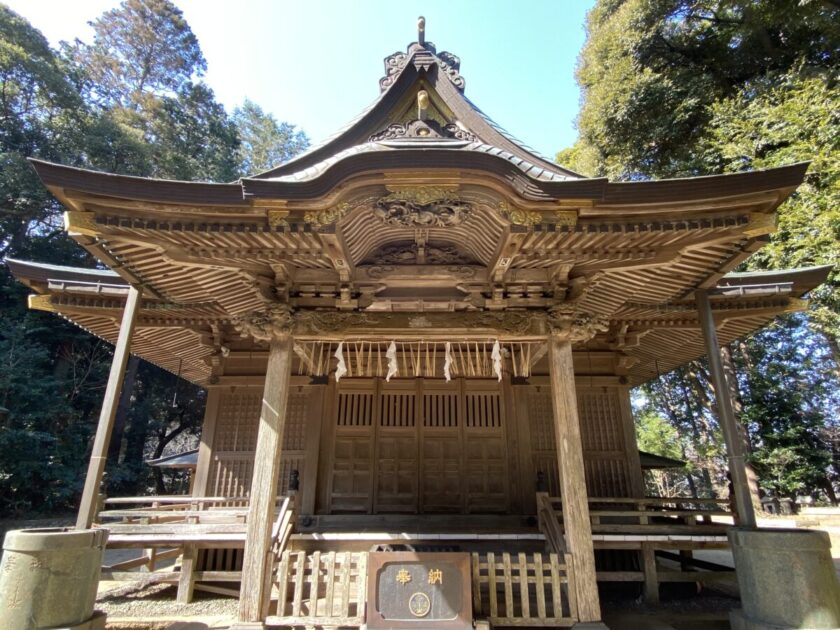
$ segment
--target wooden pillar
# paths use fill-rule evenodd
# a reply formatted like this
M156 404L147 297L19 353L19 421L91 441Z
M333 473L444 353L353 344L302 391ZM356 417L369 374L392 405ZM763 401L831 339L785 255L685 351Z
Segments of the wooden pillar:
M176 599L178 603L184 604L192 602L195 581L195 567L197 556L197 549L195 545L185 545L183 551Z
M315 509L321 440L322 418L325 407L325 401L328 385L318 385L310 388L307 404L308 408L306 417L305 440L305 459L303 475L300 509L300 515L314 515Z
M130 286L129 290L104 396L90 461L86 477L76 524L77 529L91 528L97 508L97 498L104 471L111 436L129 354L137 314L143 290Z
M727 450L729 469L734 490L739 523L743 527L752 528L756 526L756 518L750 494L741 439L735 419L732 404L723 369L715 323L707 292L703 290L696 290L695 297L704 338L712 383L715 391L715 399L719 422L721 426Z
M631 493L634 498L643 498L645 493L643 472L641 466L635 424L632 411L630 388L622 385L616 392L619 398L621 421L623 427L625 451L626 455Z
M263 621L269 594L266 590L267 581L265 575L270 569L269 549L272 526L274 521L281 453L286 417L290 383L292 356L292 340L289 334L279 335L271 342L262 403L250 496L238 615L240 623L259 625Z
M562 497L564 528L569 551L572 556L579 616L580 622L598 622L601 618L599 597L597 588L593 546L584 469L571 344L569 340L557 335L550 335L548 340L549 346L549 364L557 449Z
M191 495L199 497L211 495L211 491L209 487L209 476L214 448L215 432L222 393L220 387L213 387L208 389L205 411L202 426L196 469L193 478Z

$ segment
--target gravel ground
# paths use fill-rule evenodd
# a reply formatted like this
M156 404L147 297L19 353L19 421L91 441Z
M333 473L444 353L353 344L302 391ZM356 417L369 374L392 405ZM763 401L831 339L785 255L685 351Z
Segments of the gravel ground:
M236 614L238 601L234 598L196 591L192 602L188 604L180 604L175 601L177 589L176 585L133 582L99 593L96 602L96 608L108 614L109 618L126 618L149 619L157 617L232 617Z

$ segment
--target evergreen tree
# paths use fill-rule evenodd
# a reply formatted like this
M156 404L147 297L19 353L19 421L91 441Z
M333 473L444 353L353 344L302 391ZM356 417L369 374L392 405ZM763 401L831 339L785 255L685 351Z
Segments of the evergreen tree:
M840 93L837 83L840 60L840 6L833 2L685 0L600 0L587 17L588 37L579 61L578 80L582 90L578 143L558 154L558 161L580 172L627 180L711 174L771 167L806 160L813 160L804 184L779 210L779 227L768 246L745 263L742 269L775 269L817 264L836 264L840 255L840 117ZM814 292L809 318L795 317L738 345L741 393L762 486L789 494L812 491L820 484L833 502L835 489L816 479L838 479L829 467L835 442L823 436L836 434L836 414L818 412L837 388L840 353L840 271L835 268L825 286ZM647 386L652 405L677 427L669 401L685 396L671 375ZM688 393L695 418L701 418L709 390L692 385ZM792 362L806 337L812 352L825 357L818 368L815 362ZM717 437L698 435L695 448L700 458L703 444ZM757 344L766 344L760 360L755 356Z
M242 175L251 175L268 170L290 159L309 147L309 140L304 132L296 129L294 125L284 122L279 122L270 114L265 112L256 104L246 99L242 106L234 111L233 116L241 141L239 170Z

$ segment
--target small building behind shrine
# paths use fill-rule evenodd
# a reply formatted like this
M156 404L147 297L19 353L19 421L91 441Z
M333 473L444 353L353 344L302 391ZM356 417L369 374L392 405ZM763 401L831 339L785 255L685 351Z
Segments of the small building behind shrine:
M777 209L802 181L808 164L735 174L656 181L614 182L579 175L526 148L467 99L458 56L437 50L421 30L417 42L386 58L377 101L330 140L271 170L227 184L132 178L32 160L41 181L66 206L66 231L104 266L95 270L7 260L13 274L32 289L30 308L57 313L118 347L79 517L79 527L109 526L113 546L174 547L182 554L179 597L188 600L195 584L241 580L241 622L360 626L379 610L371 548L400 544L434 565L435 552L466 552L466 620L487 619L494 625L568 625L602 620L597 581L640 581L651 601L659 597L655 553L728 546L725 526L711 520L727 503L645 499L630 397L630 389L808 305L803 297L826 278L828 268L742 274L734 271L774 230ZM130 510L96 512L96 498L124 367L129 352L207 389L208 399L192 487L193 501L182 522L163 525ZM278 497L295 495L290 534L275 524ZM424 619L423 597L406 598L406 615ZM740 462L740 445L727 433L731 457ZM737 491L747 492L741 474L732 469Z

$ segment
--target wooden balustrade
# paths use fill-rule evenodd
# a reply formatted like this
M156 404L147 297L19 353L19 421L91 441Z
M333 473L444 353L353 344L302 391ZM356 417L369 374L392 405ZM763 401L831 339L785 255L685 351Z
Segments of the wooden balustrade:
M475 618L488 620L491 626L571 627L577 622L578 616L571 556L553 553L545 555L539 553L529 554L490 553L484 554L472 553L472 566L473 613Z
M266 618L267 625L302 626L360 627L365 623L365 608L368 553L364 552L322 553L292 552L286 551L281 554L276 575L278 593L277 614Z
M641 570L597 571L598 581L632 581L644 583L645 599L651 604L659 601L659 585L664 582L708 582L720 580L733 580L735 574L730 568L707 562L695 562L691 553L701 549L728 549L726 533L732 522L719 522L724 518L731 519L731 512L721 509L730 503L725 499L703 499L679 497L649 498L589 497L593 545L596 550L623 550L639 552ZM563 517L561 499L537 492L538 513L540 528L552 548L556 548L558 536L563 537ZM673 558L675 553L679 553L680 570L661 570L657 564L657 557Z

